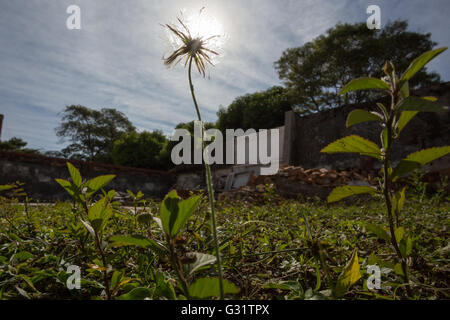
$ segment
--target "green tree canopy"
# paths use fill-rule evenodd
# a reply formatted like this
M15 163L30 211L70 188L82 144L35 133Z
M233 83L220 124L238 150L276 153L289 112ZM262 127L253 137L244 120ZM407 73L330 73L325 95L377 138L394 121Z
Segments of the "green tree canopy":
M119 139L123 134L131 132L135 129L126 116L121 112L114 109L104 108L100 110L96 110L78 105L72 105L66 107L63 113L61 125L56 128L56 135L60 137L62 142L67 140L72 143L61 152L66 156L73 158L111 162L111 154L115 139Z
M365 23L349 24L338 24L314 40L296 48L287 49L275 63L275 67L289 92L297 110L301 113L316 112L327 108L331 108L350 103L361 103L376 98L378 93L373 91L350 93L343 96L338 95L339 90L352 79L367 76L379 78L383 76L382 71L385 60L391 60L399 70L405 70L412 59L424 52L432 49L435 43L431 41L431 33L425 34L407 31L408 23L404 21L396 21L388 24L380 30L369 30ZM410 83L410 88L415 89L441 80L438 74L426 72L423 68Z
M113 164L140 168L157 169L166 169L171 165L167 161L167 143L168 141L161 131L157 130L152 132L144 131L140 133L134 131L124 135L119 139L115 141L112 152Z
M20 138L14 137L13 137L8 140L2 141L0 141L0 150L15 151L19 151L29 153L39 153L38 150L26 148L24 147L28 144L26 142Z
M237 98L226 108L220 108L217 114L218 116L217 127L223 132L227 129L235 129L239 128L246 130L250 128L259 129L268 129L284 125L284 112L291 110L291 102L284 87L274 86L265 91L245 95Z

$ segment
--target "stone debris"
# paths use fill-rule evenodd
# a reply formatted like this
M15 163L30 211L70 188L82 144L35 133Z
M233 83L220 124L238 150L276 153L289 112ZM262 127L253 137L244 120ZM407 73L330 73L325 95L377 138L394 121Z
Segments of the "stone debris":
M270 176L252 176L246 186L239 189L223 193L219 195L219 201L237 200L240 199L246 201L260 203L266 201L271 190L273 190L272 197L279 198L318 197L324 200L334 187L346 185L376 185L376 177L374 172L367 172L356 169L340 171L336 170L329 170L325 168L321 168L305 169L301 167L289 166L281 167L277 174Z

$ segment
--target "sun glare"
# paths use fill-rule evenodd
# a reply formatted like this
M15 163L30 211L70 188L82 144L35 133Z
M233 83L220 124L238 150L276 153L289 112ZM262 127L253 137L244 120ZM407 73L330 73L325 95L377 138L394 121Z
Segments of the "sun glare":
M225 34L223 26L218 19L208 14L205 9L201 9L200 11L192 12L186 10L182 10L179 18L190 32L192 38L200 38L204 43L207 48L219 53L219 55L212 55L211 58L212 62L217 63L217 58L223 56L223 47L227 39L227 35ZM176 49L183 45L181 39L170 32L168 32L169 39L173 48ZM177 25L180 30L184 30L180 22L176 21L175 25Z

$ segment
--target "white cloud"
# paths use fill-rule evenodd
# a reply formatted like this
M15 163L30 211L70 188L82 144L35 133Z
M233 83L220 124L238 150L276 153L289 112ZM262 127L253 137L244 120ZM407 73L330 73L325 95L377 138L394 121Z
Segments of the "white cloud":
M70 0L57 1L44 0L32 1L19 0L0 3L0 9L0 112L5 114L4 139L14 136L23 137L33 148L60 149L53 129L58 125L58 113L68 104L80 104L94 108L112 107L124 112L140 130L162 129L168 135L177 123L193 120L195 114L190 97L186 71L181 65L169 70L162 64L162 57L169 45L160 23L172 22L181 8L196 9L206 6L209 13L221 20L229 36L224 55L217 66L209 69L210 79L194 76L196 91L205 120L214 122L219 105L227 106L238 96L267 88L280 83L272 65L286 48L298 46L321 34L338 21L365 21L367 1L351 1L285 0L211 1L110 0L106 1ZM448 24L443 8L430 6L423 8L420 2L402 1L406 6L395 6L386 1L380 1L385 19L401 18L410 20L411 26L423 32L433 32L433 38L443 45L448 45L449 36L442 24ZM75 2L81 7L82 30L66 30L66 8ZM447 52L434 67L447 66L450 59ZM449 7L445 1L436 1L440 6ZM448 80L450 75L446 69L443 78ZM442 22L436 26L437 17L442 18Z

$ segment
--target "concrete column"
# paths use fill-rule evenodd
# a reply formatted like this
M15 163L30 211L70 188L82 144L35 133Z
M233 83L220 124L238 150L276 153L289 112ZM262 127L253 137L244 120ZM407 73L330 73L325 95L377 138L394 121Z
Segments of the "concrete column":
M293 165L295 160L294 157L293 150L295 142L296 117L295 112L291 110L286 112L285 113L284 139L283 154L281 158L283 161L282 165Z

